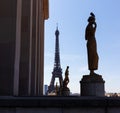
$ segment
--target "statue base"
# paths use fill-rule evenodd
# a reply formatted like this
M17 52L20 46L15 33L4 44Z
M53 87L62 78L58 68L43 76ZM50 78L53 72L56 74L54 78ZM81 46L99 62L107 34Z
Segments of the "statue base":
M70 91L68 87L66 87L62 88L62 90L61 95L64 96L69 96L70 95Z
M103 76L96 74L92 74L94 75L84 75L80 82L81 86L81 96L105 96L104 84L105 82L102 77Z

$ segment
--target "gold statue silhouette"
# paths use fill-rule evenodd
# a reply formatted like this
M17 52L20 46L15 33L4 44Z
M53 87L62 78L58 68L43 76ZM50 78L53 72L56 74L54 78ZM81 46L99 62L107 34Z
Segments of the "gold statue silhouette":
M63 81L63 87L67 87L68 83L69 83L69 79L68 74L69 76L69 69L68 71L69 67L68 65L65 72L65 77Z
M97 46L95 37L95 33L97 25L95 21L95 15L92 13L89 14L91 15L88 19L88 24L86 28L85 35L85 40L87 40L87 46L88 60L88 67L90 71L90 75L93 75L94 74L94 70L97 70L98 68L98 60L99 58L97 52Z

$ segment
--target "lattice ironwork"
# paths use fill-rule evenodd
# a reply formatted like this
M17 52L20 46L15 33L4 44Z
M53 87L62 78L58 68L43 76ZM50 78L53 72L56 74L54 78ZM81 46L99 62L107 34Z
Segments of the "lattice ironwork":
M51 93L49 92L54 92L55 90L55 83L54 85L55 81L55 78L59 78L59 86L60 84L59 88L61 86L63 82L62 73L62 69L60 63L60 57L59 44L59 33L58 26L55 32L56 39L55 40L55 55L54 62L54 66L52 74L52 76L50 84L48 88L48 92Z

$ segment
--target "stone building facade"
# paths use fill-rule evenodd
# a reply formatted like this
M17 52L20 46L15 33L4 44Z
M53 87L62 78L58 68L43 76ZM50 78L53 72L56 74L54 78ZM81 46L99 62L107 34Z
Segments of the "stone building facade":
M49 15L48 12L48 0L1 0L0 3L0 95L12 95L19 96L17 95L24 96L29 96L34 95L32 96L42 95L43 93L44 68L44 23L46 18L47 20Z

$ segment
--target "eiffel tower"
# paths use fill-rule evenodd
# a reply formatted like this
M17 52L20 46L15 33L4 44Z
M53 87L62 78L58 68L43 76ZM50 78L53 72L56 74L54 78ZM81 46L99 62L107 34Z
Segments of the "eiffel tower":
M52 74L52 76L50 84L48 88L48 92L50 93L51 92L55 92L55 88L56 89L54 84L55 82L55 78L59 78L59 86L60 84L59 88L62 84L63 83L62 72L62 71L60 63L60 58L59 45L59 33L58 26L55 32L56 39L55 48L55 53L54 66Z

